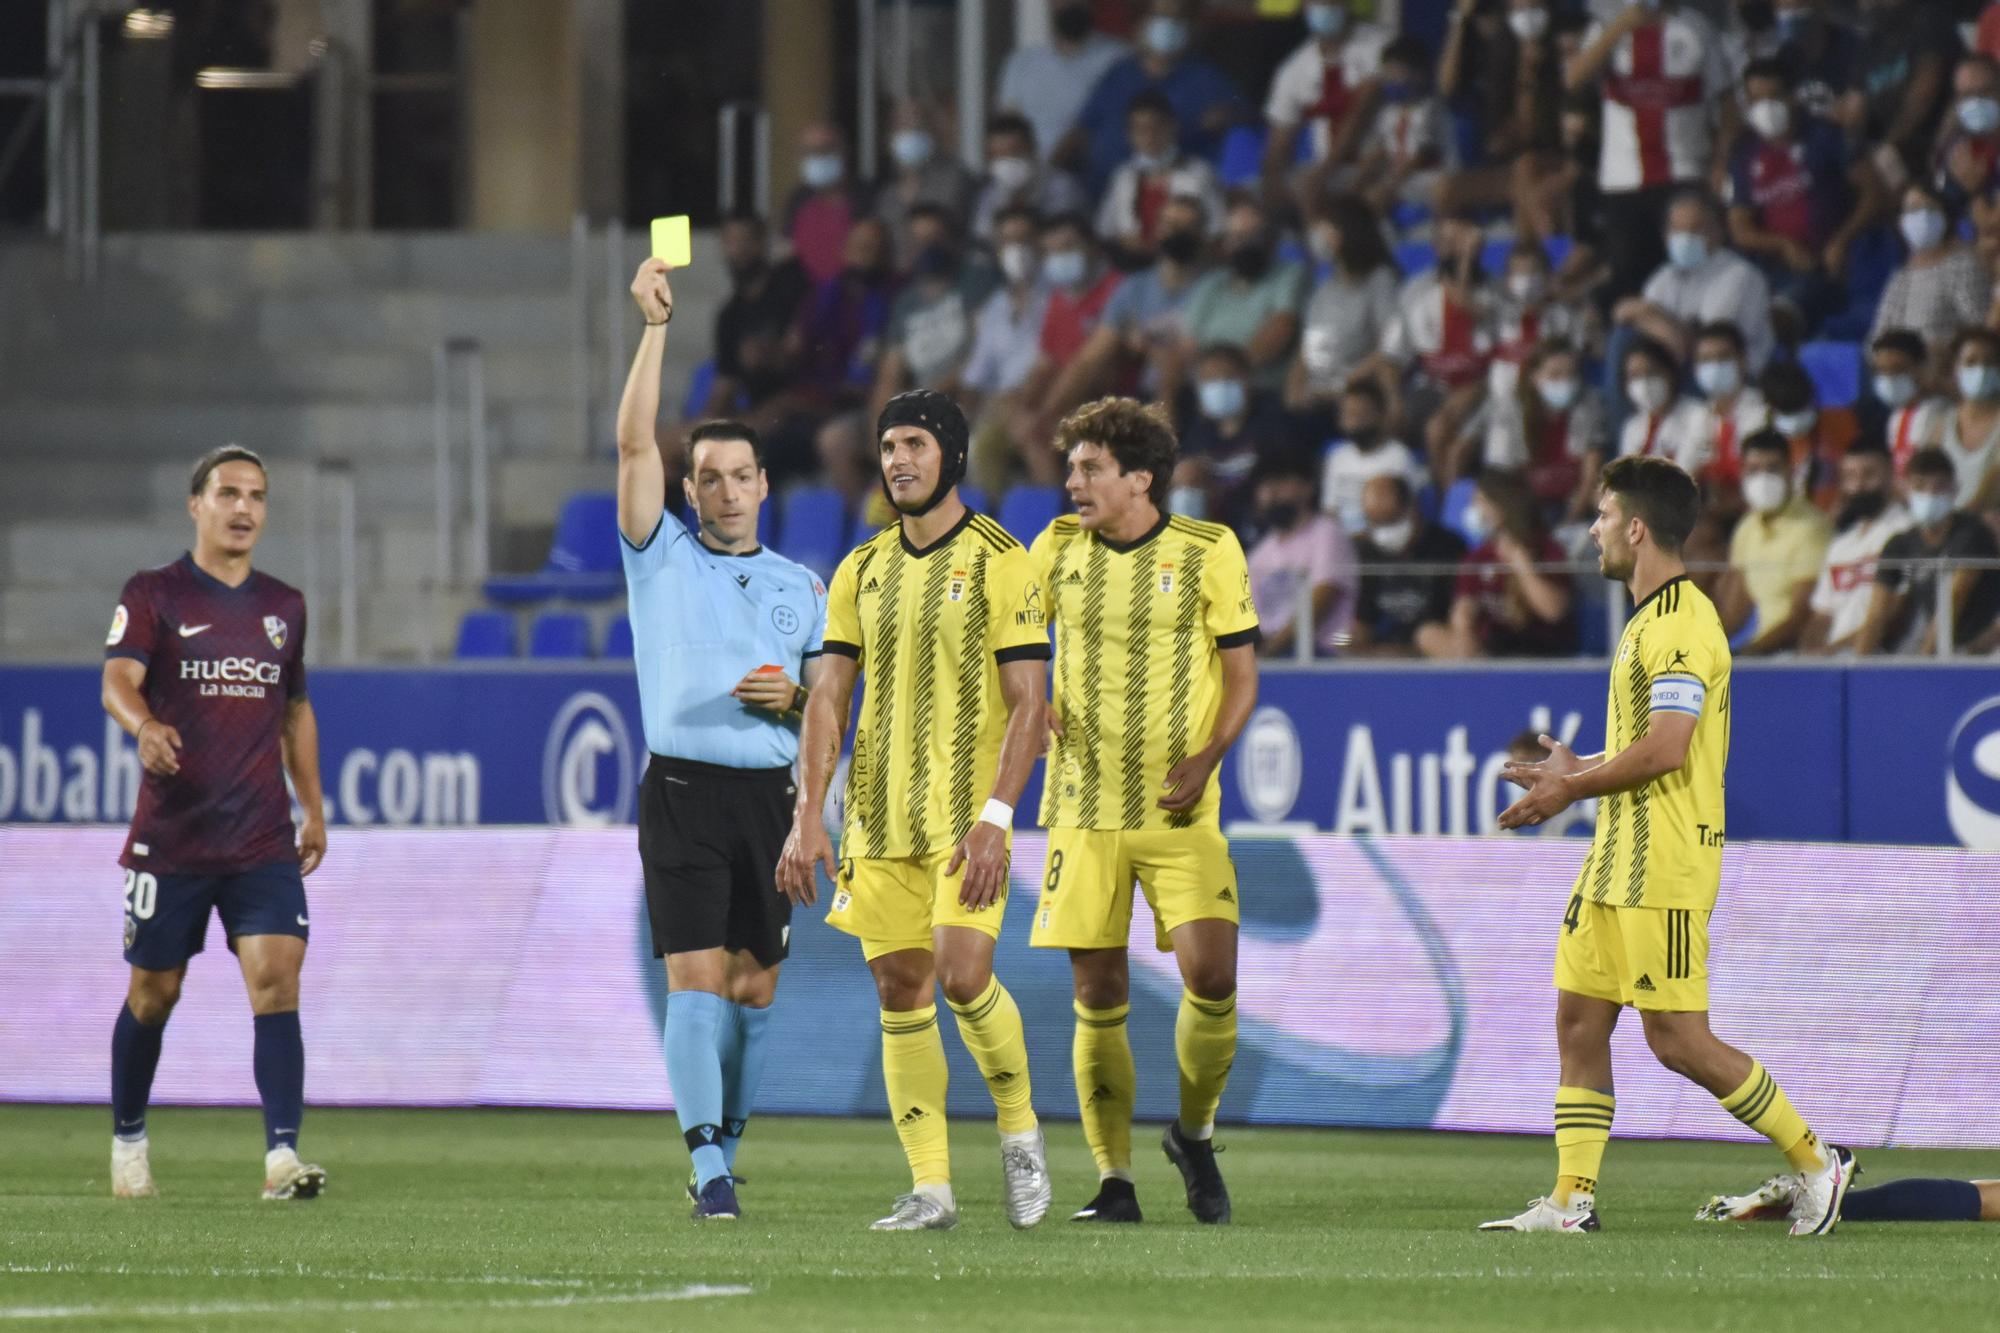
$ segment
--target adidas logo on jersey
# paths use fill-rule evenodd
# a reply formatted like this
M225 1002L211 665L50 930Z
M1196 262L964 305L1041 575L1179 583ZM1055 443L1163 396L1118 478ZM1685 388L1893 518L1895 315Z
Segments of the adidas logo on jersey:
M872 593L879 591L879 580L875 578L871 577L861 590L864 593Z
M897 1125L902 1126L912 1125L930 1117L922 1108L913 1106L897 1120Z
M1084 581L1084 578L1080 571L1072 570L1068 574L1062 581L1065 586L1081 585Z
M1099 1084L1093 1090L1085 1105L1088 1106L1097 1104L1100 1100L1110 1100L1113 1096L1113 1092L1107 1085Z
M1232 902L1237 901L1231 887L1225 887L1218 895L1219 901Z
M1642 991L1650 993L1657 991L1648 974L1642 974L1634 984L1635 991Z

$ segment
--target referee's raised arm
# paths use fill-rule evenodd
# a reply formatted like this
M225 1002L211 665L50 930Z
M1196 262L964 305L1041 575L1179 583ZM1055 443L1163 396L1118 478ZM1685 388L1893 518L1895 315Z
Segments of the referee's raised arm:
M660 380L667 325L672 316L673 300L664 261L650 257L641 264L630 289L646 323L620 402L617 420L618 467L617 486L619 527L630 544L643 545L656 529L663 515L666 477L656 438Z

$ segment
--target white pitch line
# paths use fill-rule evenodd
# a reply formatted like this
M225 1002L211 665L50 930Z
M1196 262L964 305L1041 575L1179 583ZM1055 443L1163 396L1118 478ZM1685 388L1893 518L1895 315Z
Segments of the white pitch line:
M240 1315L342 1313L388 1313L419 1310L465 1309L486 1310L524 1310L678 1302L753 1294L749 1286L699 1284L651 1291L479 1300L388 1299L359 1301L221 1302L175 1304L34 1306L0 1307L0 1320L56 1320L90 1318L198 1318Z
M482 1285L577 1288L606 1284L583 1278L545 1276L400 1274L369 1271L318 1269L300 1265L285 1267L149 1267L133 1265L91 1266L54 1262L39 1264L0 1264L0 1273L24 1275L65 1275L103 1277L126 1276L177 1278L293 1278L338 1281L420 1284Z

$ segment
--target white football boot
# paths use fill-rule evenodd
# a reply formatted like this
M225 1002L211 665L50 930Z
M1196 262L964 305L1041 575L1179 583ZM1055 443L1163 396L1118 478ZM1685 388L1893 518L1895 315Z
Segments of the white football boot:
M1533 1199L1526 1210L1516 1216L1482 1223L1478 1229L1483 1231L1550 1232L1580 1233L1599 1231L1600 1223L1594 1207L1594 1195L1573 1192L1567 1207L1559 1206L1546 1198Z

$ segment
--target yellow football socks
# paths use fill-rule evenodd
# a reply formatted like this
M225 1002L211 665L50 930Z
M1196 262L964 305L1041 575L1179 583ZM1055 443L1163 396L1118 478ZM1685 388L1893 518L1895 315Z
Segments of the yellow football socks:
M919 1010L881 1013L884 1074L891 1114L912 1171L913 1185L917 1187L950 1182L949 1148L945 1108L949 1074L934 1004Z
M1130 1179L1132 1118L1136 1093L1136 1073L1128 1035L1129 1003L1105 1009L1090 1009L1078 1001L1073 1004L1076 1020L1073 1048L1073 1067L1083 1130L1102 1178L1114 1176Z
M1724 1109L1748 1127L1768 1138L1783 1151L1788 1161L1796 1170L1817 1173L1825 1168L1826 1162L1818 1140L1782 1090L1758 1062L1753 1060L1749 1075L1741 1086L1721 1101Z
M1038 1122L1033 1107L1023 1022L1016 1002L995 976L982 994L966 1005L951 1003L961 1038L985 1078L996 1107L998 1127L1003 1135L1034 1131Z
M1559 1207L1568 1206L1573 1193L1595 1194L1597 1180L1614 1115L1615 1099L1612 1094L1579 1087L1560 1086L1555 1099L1554 1134L1558 1155L1558 1177L1549 1201Z
M1217 1000L1200 999L1184 988L1177 1018L1174 1041L1180 1070L1180 1125L1183 1132L1193 1138L1209 1137L1233 1061L1237 1038L1236 995Z

